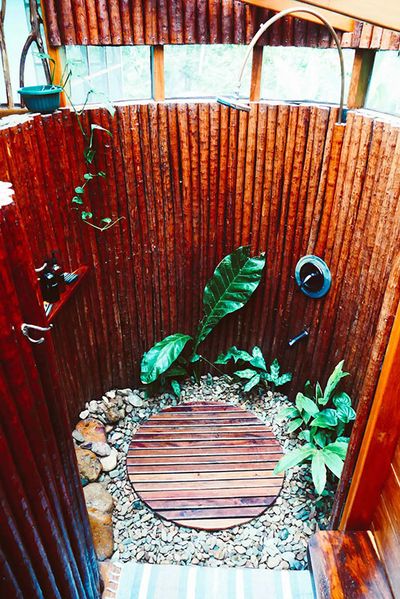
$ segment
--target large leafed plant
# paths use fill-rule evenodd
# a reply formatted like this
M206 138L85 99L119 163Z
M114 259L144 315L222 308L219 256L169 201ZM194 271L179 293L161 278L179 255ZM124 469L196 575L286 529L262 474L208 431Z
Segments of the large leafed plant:
M191 373L194 364L203 358L198 352L198 348L215 327L225 316L242 308L248 301L258 286L260 282L265 263L265 255L250 257L250 247L240 247L221 261L216 268L211 278L205 286L203 297L203 317L198 325L197 332L194 336L182 333L175 333L158 342L148 351L143 355L141 366L141 382L150 387L150 392L154 391L156 387L164 388L169 382L175 394L179 396L180 390L179 379Z

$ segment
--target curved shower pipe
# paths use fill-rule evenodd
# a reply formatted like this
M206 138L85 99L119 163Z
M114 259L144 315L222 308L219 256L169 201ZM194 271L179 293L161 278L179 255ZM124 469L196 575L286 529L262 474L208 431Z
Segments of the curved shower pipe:
M342 123L342 118L344 102L344 85L345 83L343 54L339 39L335 31L328 21L315 10L306 8L289 8L282 11L272 17L267 21L261 25L259 30L254 36L249 44L240 72L237 86L233 98L217 98L217 102L239 109L249 111L251 106L240 102L239 98L241 85L245 67L252 52L256 44L260 38L275 22L288 15L295 13L307 13L312 15L319 19L329 30L335 42L339 55L341 75L341 87L338 119L338 123Z

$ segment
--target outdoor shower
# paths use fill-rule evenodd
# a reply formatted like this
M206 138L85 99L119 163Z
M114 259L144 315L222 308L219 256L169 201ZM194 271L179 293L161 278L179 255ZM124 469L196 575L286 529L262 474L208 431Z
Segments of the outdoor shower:
M254 36L248 46L246 54L241 67L236 89L233 96L221 97L217 97L217 102L223 105L240 110L246 111L250 111L250 104L240 99L240 92L244 71L248 60L256 44L260 38L274 23L290 14L297 13L308 13L319 19L329 30L335 42L338 52L340 61L341 81L341 86L339 108L337 123L342 123L343 108L344 102L344 86L345 82L344 67L344 62L342 50L339 39L335 31L327 20L317 12L308 8L290 8L280 12L261 25L259 30Z

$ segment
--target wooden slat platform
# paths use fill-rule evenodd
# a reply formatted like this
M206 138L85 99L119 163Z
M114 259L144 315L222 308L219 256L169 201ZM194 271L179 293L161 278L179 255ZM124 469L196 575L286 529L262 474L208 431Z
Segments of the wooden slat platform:
M260 515L274 502L282 487L283 475L274 475L273 471L282 454L282 449L272 431L254 415L239 407L219 402L195 402L169 408L153 416L139 427L131 442L127 457L128 476L140 498L154 511L163 518L188 527L209 530L218 530L242 524Z

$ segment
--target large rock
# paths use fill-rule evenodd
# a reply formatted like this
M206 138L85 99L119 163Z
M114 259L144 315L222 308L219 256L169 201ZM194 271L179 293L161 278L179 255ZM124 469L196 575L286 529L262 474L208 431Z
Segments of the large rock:
M115 469L117 465L118 453L116 449L112 447L110 454L110 455L100 458L101 466L102 464L103 471L108 472L109 472Z
M85 442L93 442L106 443L106 437L105 428L103 424L98 420L91 418L79 421L76 426L76 430L83 436Z
M94 483L87 485L84 489L84 494L87 508L95 509L103 513L107 513L111 514L114 508L113 497L108 491L104 489L103 485L99 483Z
M102 466L100 461L96 455L91 451L80 447L76 447L75 450L78 464L78 468L81 480L83 485L87 485L87 483L91 482L96 481L100 474L102 470Z
M113 401L104 407L104 416L107 422L111 424L115 424L116 423L120 420L124 418L124 411L120 409L117 403L118 402Z
M90 450L98 456L101 457L105 457L111 454L111 448L107 443L97 442L93 442L89 441L82 444L83 449L88 449Z
M101 561L111 557L113 550L113 538L112 519L111 515L114 507L112 496L104 488L100 483L93 483L88 485L84 489L84 493L89 516L89 520L91 528L97 558Z
M98 560L102 561L112 556L113 552L113 538L112 519L110 514L103 514L96 510L92 509L88 510L89 516L89 521L92 533L95 550Z

